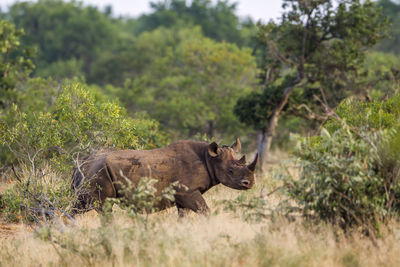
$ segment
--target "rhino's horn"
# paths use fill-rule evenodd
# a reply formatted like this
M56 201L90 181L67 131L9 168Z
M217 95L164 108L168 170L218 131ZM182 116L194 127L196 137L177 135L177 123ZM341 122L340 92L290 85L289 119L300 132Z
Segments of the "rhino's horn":
M241 164L245 164L246 163L246 159L244 154L240 159L239 162Z
M249 170L253 171L254 172L255 170L258 158L258 152L255 157L255 158L251 164L247 166Z
M241 144L239 138L236 138L235 142L230 146L234 151L236 153L240 153L241 149Z

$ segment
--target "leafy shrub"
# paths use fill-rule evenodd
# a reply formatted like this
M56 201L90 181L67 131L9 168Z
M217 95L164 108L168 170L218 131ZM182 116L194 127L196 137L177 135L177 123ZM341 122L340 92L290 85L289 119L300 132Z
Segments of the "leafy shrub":
M33 70L34 66L30 58L32 53L33 52L21 45L20 38L24 35L24 31L21 29L16 29L15 25L11 24L9 21L0 19L0 109L9 107L17 97L16 88L21 81L26 80L31 71Z
M224 210L228 210L240 215L243 220L252 222L253 221L257 222L263 219L270 218L273 211L268 205L268 202L265 197L257 196L246 197L245 194L241 194L233 200L224 200L220 202L224 206Z
M360 131L372 131L382 129L388 129L397 127L399 125L400 109L400 94L397 94L383 101L381 100L374 100L370 102L366 102L352 98L344 100L337 108L336 112L349 126L359 130ZM331 119L323 126L331 133L343 127L337 119Z
M156 147L165 143L166 139L158 130L158 124L154 121L144 118L135 119L128 116L125 110L115 103L102 100L96 101L94 94L78 83L75 83L64 87L60 95L56 98L54 106L51 106L49 111L31 112L23 112L15 104L7 115L8 119L2 126L5 130L0 137L0 141L3 145L7 145L12 152L12 157L9 161L16 160L31 164L41 163L45 160L49 160L53 166L63 169L70 169L73 159L79 154L89 153L97 149L104 147L129 148L135 149Z
M345 226L362 225L366 222L370 223L380 220L375 217L383 212L385 201L385 191L381 192L384 180L374 170L374 164L377 154L376 148L371 147L369 143L358 139L349 131L341 129L330 135L326 130L321 136L321 143L317 146L310 146L305 139L299 146L296 155L300 157L302 171L299 180L291 180L287 185L289 195L295 199L302 210L304 215L309 216L313 213L322 219Z
M69 213L76 199L71 189L69 180L64 177L61 173L55 172L48 168L42 169L35 169L35 171L25 167L18 177L18 182L14 183L11 187L2 193L0 199L0 217L8 221L12 221L16 222L22 220L28 223L33 222L44 222L60 216L68 216Z
M157 190L154 186L158 181L155 179L145 177L141 178L141 179L137 185L133 185L129 178L122 176L125 180L125 183L122 183L120 193L123 196L119 198L110 198L106 200L105 208L103 209L110 211L113 204L116 204L122 208L127 210L129 215L135 217L139 214L144 213L150 213L158 211L159 205L164 201L171 202L175 201L174 196L176 192L176 188L184 186L183 185L179 185L179 181L172 183L167 187L159 194L157 194Z
M400 159L399 155L400 139L397 129L399 125L398 116L400 112L399 103L400 97L397 95L384 101L375 101L367 103L348 99L339 106L337 113L342 117L342 121L331 119L326 124L327 129L323 128L319 136L299 140L295 153L299 160L301 171L299 178L287 177L285 181L286 193L295 200L303 215L309 217L317 217L341 226L346 229L350 227L358 227L373 236L379 228L380 223L385 222L391 217L400 215L400 185L399 181Z
M73 166L79 163L79 159L95 150L107 147L136 149L157 147L165 143L166 139L158 130L158 123L144 117L132 118L127 115L126 111L115 103L107 101L89 91L82 85L76 82L64 87L59 95L55 100L54 105L50 105L48 110L35 111L31 108L23 112L16 104L9 110L5 120L1 123L0 144L8 148L10 152L7 159L8 163L17 163L22 171L15 172L18 181L12 190L7 191L1 201L2 212L10 218L12 213L16 218L21 215L27 220L31 220L38 214L53 215L55 210L67 211L75 196L69 191L69 183ZM49 182L48 173L43 173L42 169L48 169L50 173L57 173L58 177L54 182Z

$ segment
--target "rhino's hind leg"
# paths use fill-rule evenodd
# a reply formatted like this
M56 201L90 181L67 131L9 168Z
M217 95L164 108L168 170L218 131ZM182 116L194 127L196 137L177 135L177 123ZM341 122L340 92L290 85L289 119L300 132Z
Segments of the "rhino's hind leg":
M114 180L111 172L107 165L105 165L95 173L90 176L90 182L82 188L81 187L81 192L77 192L78 196L78 200L74 206L74 213L83 213L93 209L100 213L103 212L103 207L104 203L107 198L113 198L117 197L116 190L114 186ZM75 190L79 190L76 187Z
M177 193L175 197L177 209L178 209L178 213L180 217L184 216L185 212L185 209L189 209L197 213L205 215L209 215L210 214L210 210L200 192L200 191L196 190L196 191L188 193L189 192L181 193Z
M94 180L94 184L90 187L94 188L94 193L93 191L92 195L94 202L94 209L98 212L103 212L103 206L107 198L116 198L117 196L116 190L114 184L114 178L110 169L106 164L104 167L100 169L98 173L96 173L96 177Z

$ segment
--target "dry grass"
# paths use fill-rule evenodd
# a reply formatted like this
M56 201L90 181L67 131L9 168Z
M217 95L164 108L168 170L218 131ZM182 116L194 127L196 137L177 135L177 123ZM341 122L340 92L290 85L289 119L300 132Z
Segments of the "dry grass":
M393 233L380 239L378 247L374 246L368 238L353 234L346 237L335 235L333 230L326 226L312 226L306 227L300 222L274 221L266 221L259 223L247 223L228 213L222 213L206 218L193 215L179 221L175 212L169 211L152 216L145 222L132 220L118 213L111 222L102 225L96 213L86 214L78 219L78 227L59 226L51 230L51 234L45 229L36 234L22 226L14 236L3 238L0 247L0 266L38 266L59 265L72 266L76 265L93 266L109 265L120 266L130 265L141 266L288 266L400 266L399 226L396 225ZM38 236L46 240L41 240Z
M147 218L132 219L126 216L123 211L116 208L108 222L100 219L95 211L77 217L77 226L67 225L60 221L49 227L34 229L24 225L0 225L0 266L101 266L105 265L122 266L294 266L400 266L400 225L395 222L391 224L392 229L379 239L377 247L367 238L357 233L340 233L337 229L324 225L309 225L301 220L290 222L281 218L267 219L260 221L247 221L242 218L241 210L234 212L224 210L219 201L224 200L231 200L243 193L247 196L258 196L262 190L271 191L277 184L268 176L260 180L256 187L248 192L240 192L219 186L206 193L205 197L214 214L207 218L192 213L180 220L175 209L171 209L151 215ZM277 193L266 198L272 207L277 204L282 196Z

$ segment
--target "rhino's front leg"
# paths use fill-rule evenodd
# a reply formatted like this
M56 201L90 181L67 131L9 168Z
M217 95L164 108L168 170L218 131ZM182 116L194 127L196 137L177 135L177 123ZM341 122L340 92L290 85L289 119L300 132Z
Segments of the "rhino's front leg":
M210 211L210 210L200 192L200 191L197 190L192 192L177 193L175 196L176 205L178 209L178 213L180 217L184 216L184 209L189 209L197 213L199 213L205 215L209 215Z

